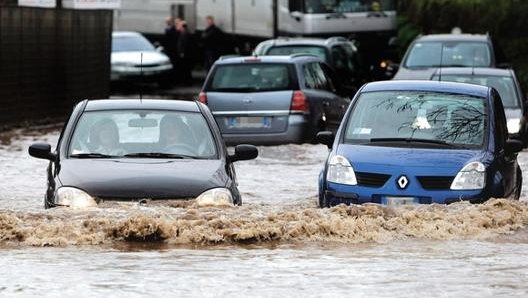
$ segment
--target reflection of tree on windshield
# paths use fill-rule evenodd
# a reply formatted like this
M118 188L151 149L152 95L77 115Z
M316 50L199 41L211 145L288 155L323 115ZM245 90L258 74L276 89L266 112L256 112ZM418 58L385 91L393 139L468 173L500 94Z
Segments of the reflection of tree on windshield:
M482 104L474 106L466 101L436 101L428 99L422 95L409 97L403 96L392 97L382 101L372 107L369 113L376 119L378 123L372 125L372 132L375 137L391 138L415 138L445 141L451 143L477 145L481 144L483 139L485 112L484 114ZM381 135L377 134L377 131L381 131Z

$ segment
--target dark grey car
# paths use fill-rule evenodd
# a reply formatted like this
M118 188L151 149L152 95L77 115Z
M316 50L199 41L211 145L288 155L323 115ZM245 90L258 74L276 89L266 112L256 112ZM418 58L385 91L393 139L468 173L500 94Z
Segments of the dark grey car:
M344 93L332 68L321 59L312 55L298 54L289 56L260 56L232 57L216 61L207 76L198 99L208 105L216 120L226 143L230 145L244 143L267 145L293 143L314 142L317 132L325 130L336 131L350 100Z
M398 70L392 79L402 80L409 79L414 80L419 79L428 80L438 67L495 67L497 63L495 50L490 36L486 34L461 34L433 34L418 36L408 47L400 65L391 65Z

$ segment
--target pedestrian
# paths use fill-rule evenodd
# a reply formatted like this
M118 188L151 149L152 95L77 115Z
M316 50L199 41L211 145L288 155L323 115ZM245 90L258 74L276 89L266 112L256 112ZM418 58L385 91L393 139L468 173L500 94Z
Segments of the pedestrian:
M226 40L224 32L215 24L215 20L213 16L210 15L206 17L207 28L203 32L201 38L203 47L204 55L204 66L207 72L211 68L212 64L224 53L225 49L225 44Z
M178 59L177 54L177 48L179 33L176 28L176 24L182 19L170 17L167 17L165 20L166 26L164 30L164 37L163 42L164 52L169 58L171 62L173 69L173 80L176 80L177 76Z
M177 47L178 59L178 67L177 72L179 73L180 83L184 85L188 86L192 85L193 81L192 76L192 70L194 62L194 46L193 37L189 30L185 21L181 19L181 21L177 23L177 28L179 35Z

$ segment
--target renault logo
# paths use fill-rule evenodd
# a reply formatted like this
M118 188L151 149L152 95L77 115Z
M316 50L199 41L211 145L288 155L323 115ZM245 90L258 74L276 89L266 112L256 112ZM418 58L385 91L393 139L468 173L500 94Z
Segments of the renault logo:
M409 182L407 177L403 175L398 178L397 183L400 189L405 189L408 185Z

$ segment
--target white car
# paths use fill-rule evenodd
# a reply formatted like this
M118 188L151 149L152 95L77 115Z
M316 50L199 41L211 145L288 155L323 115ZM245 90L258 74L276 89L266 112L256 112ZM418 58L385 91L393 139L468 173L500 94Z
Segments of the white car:
M173 69L171 62L168 56L159 50L145 37L141 33L126 31L113 31L112 36L111 67L111 82L124 81L135 81L139 82L143 81L148 82L152 81L157 82L161 85L167 85L170 81L170 79Z

